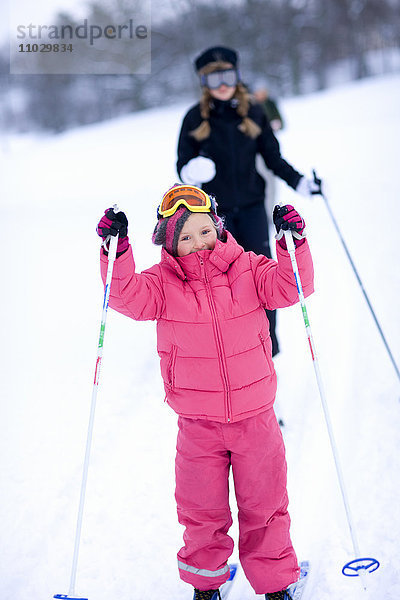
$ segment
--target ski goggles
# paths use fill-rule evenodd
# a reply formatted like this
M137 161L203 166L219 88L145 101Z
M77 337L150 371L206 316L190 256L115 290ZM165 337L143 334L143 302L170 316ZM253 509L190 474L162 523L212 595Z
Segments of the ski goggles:
M192 212L209 212L212 205L210 197L202 190L194 186L187 186L184 185L180 186L174 187L167 191L163 197L158 210L159 217L168 217L174 214L179 207L179 206L183 205Z
M237 85L238 81L238 75L237 70L233 69L222 70L214 71L208 74L201 75L201 84L206 87L213 90L218 88L222 85L225 85L229 87L233 87Z

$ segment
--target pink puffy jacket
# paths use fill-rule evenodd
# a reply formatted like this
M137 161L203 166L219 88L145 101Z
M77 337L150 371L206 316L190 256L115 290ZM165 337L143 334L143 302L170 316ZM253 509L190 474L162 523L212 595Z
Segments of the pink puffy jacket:
M269 325L264 309L277 309L295 304L299 299L288 252L277 245L277 261L246 251L229 234L226 242L217 241L214 251L204 250L174 259L163 248L161 262L141 273L137 274L131 248L115 261L109 307L136 320L157 320L157 349L160 357L167 402L180 416L224 422L234 422L258 414L273 405L276 389L276 376L272 359ZM313 293L313 265L307 242L295 250L305 295ZM106 275L107 259L102 253L101 262L103 281Z

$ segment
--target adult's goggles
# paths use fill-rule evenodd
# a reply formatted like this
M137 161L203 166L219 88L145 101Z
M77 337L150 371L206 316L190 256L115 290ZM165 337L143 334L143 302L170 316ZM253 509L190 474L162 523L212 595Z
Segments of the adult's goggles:
M214 71L208 74L201 75L201 84L206 87L210 89L218 89L221 85L225 85L229 87L233 87L237 85L238 79L238 75L236 69L228 69L224 70Z
M164 217L168 217L174 214L179 207L179 206L183 205L192 212L210 212L211 204L210 197L202 190L194 186L187 186L184 185L180 186L174 187L167 191L163 197L160 205L158 209L159 216Z

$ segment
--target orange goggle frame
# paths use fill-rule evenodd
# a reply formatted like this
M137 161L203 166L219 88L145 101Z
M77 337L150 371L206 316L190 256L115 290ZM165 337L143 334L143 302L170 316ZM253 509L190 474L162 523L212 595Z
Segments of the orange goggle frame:
M210 197L201 189L194 186L188 186L182 185L168 190L164 196L158 209L158 214L162 217L169 217L175 213L179 206L183 205L192 212L210 212L211 204Z

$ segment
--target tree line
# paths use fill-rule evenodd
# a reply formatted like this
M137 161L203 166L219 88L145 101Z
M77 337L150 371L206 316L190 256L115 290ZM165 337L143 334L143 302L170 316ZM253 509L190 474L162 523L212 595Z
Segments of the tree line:
M0 127L23 131L35 129L57 132L155 106L162 106L184 100L195 100L199 94L198 81L193 69L193 58L209 45L227 45L240 51L243 80L251 88L258 82L264 83L275 97L291 96L324 89L338 81L358 79L400 68L400 13L397 0L222 0L214 4L204 0L171 0L168 7L163 0L152 0L151 55L151 73L147 75L82 75L76 74L10 75L8 49L0 50ZM121 22L132 14L132 0L93 0L87 8L87 18L93 22L100 18L114 22ZM63 13L56 16L55 23L76 26L77 22L71 14ZM122 51L114 60L125 60Z

